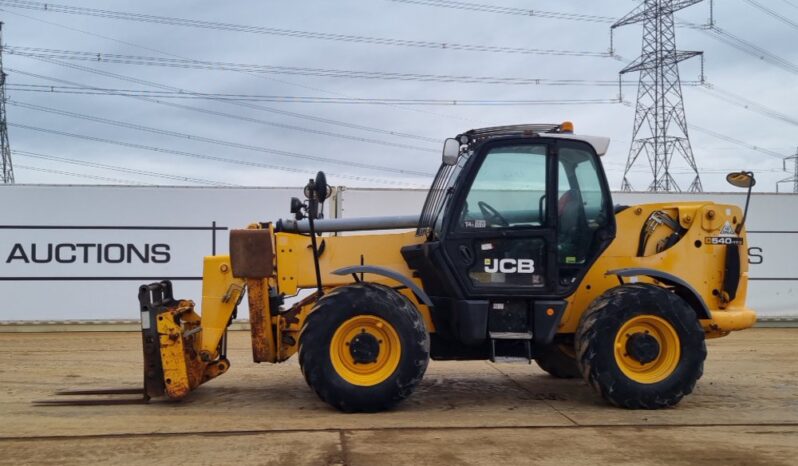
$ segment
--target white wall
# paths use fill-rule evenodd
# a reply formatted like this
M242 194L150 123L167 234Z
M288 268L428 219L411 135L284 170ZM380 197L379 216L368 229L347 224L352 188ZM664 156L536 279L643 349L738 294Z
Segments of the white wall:
M273 220L288 215L289 197L302 195L299 188L219 188L4 185L0 187L0 295L0 320L138 319L137 289L139 285L167 278L174 280L174 291L177 298L201 299L202 257L213 253L215 221L216 253L228 251L228 229L243 227L252 222ZM105 249L109 245L132 245L142 253L147 246L162 245L156 252L169 248L168 262L144 262L135 255L129 263L108 263L105 256L98 259L95 246L76 246L74 253L70 245L98 245ZM32 254L32 244L37 247L37 260L47 260L47 245L68 245L60 248L61 257L51 257L47 263L35 263ZM110 246L110 260L118 260L119 247ZM14 247L17 243L24 248L28 264ZM165 257L161 254L155 258L162 261Z
M227 253L227 229L243 227L254 221L272 221L287 216L290 196L301 196L301 188L220 188L3 185L0 191L0 320L136 319L138 315L137 289L140 284L167 278L173 279L176 297L199 300L202 257L213 252L215 231L217 253ZM798 315L798 195L760 194L753 197L748 226L751 269L750 304L764 316ZM346 189L340 195L341 217L418 214L426 194L421 190ZM744 204L744 196L735 194L665 195L619 193L615 195L615 203L666 202L670 199L712 199L718 202ZM136 255L129 257L127 249L134 248L143 254L148 247L158 252L145 263ZM116 263L121 247L126 249L121 263ZM103 248L103 254L97 258L97 244ZM36 263L32 253L33 244L37 247ZM48 244L53 250L48 261ZM163 253L168 249L168 262Z

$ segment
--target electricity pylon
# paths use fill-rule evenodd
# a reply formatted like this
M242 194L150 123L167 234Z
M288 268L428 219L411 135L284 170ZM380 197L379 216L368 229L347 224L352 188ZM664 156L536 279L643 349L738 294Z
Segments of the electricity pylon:
M784 171L789 172L787 165L787 160L792 160L793 164L793 169L792 167L793 174L792 176L784 179L777 182L776 187L776 191L779 192L779 185L783 183L793 183L792 193L798 193L798 149L796 149L796 154L785 158L783 161L783 165Z
M687 191L702 192L702 185L689 139L678 67L679 62L697 56L703 56L703 52L676 50L674 12L698 3L704 0L645 0L639 6L612 25L612 29L643 21L643 39L641 56L620 71L620 75L633 72L640 72L632 141L621 187L622 191L631 191L632 187L627 175L642 153L646 155L654 178L647 190L655 192L682 191L670 171L671 162L675 154L680 155L696 175Z
M0 162L0 169L2 169L2 183L7 184L14 184L14 177L6 119L6 105L5 89L6 75L3 69L2 62L2 27L3 23L0 21L0 152L2 160Z

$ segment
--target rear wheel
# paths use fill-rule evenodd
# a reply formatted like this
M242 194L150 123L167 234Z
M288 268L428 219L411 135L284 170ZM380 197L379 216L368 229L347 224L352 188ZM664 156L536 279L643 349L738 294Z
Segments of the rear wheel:
M576 333L576 351L579 368L586 381L605 399L618 406L635 409L654 409L676 405L685 395L691 393L698 379L702 376L706 350L704 334L695 313L686 302L672 292L650 284L628 284L611 289L595 300L583 315Z
M538 366L546 372L551 375L558 378L575 378L581 375L577 364L574 346L566 342L556 342L549 345L536 348L535 359Z
M321 298L307 319L300 338L299 361L306 381L322 400L345 412L373 412L388 409L411 394L425 372L429 358L429 338L422 319L416 308L403 296L394 290L381 285L362 283L338 288Z

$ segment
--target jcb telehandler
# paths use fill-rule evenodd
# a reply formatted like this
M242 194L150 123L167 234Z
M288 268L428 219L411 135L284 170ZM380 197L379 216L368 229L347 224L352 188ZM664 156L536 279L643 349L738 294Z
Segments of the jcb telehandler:
M411 394L424 375L429 360L534 360L541 368L556 377L581 377L608 402L627 408L660 408L674 405L691 392L702 373L706 353L705 340L753 326L756 314L746 306L745 214L736 206L702 202L676 202L614 207L599 157L607 151L608 138L574 135L569 121L560 125L522 125L471 130L444 142L443 160L420 216L322 220L320 207L331 191L322 172L304 188L306 201L290 200L295 219L260 223L230 233L230 255L205 257L201 316L195 313L193 301L172 299L172 285L166 281L139 288L145 368L144 398L163 396L179 400L201 384L227 371L226 334L240 301L247 294L254 362L279 363L297 354L305 380L321 399L340 410L373 412L388 409ZM729 182L751 190L754 174L743 172L728 175ZM324 233L394 229L400 232L331 236ZM306 295L288 308L283 301L304 291Z

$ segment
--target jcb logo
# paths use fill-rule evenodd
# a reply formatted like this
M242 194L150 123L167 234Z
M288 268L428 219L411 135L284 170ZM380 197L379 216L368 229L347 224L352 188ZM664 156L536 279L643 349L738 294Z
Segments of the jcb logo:
M484 271L488 273L494 273L498 272L503 273L523 273L525 274L534 273L534 259L518 259L507 258L503 259L484 259Z

